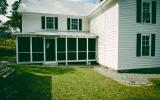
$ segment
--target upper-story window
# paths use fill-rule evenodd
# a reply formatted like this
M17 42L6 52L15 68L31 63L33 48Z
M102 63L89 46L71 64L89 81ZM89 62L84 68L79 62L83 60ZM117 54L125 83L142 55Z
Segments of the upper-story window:
M49 30L57 30L58 28L58 17L48 17L42 16L41 20L42 24L41 22L42 26L41 24L42 28L42 29Z
M46 17L46 29L55 29L55 18L53 17Z
M137 0L137 23L149 23L156 24L156 0Z
M77 31L81 31L82 29L82 19L71 18L67 18L67 30Z
M71 26L71 30L78 30L78 23L79 25L78 19L71 19L71 24L70 22Z
M143 11L142 9L143 13L143 23L150 23L151 21L151 2L143 2Z

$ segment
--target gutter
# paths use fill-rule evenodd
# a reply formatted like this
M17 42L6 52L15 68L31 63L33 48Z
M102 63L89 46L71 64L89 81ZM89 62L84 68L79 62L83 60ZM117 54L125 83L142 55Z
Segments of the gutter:
M89 13L87 17L91 16L91 15L97 11L97 10L102 8L105 4L109 4L107 3L112 0L105 0L101 2L100 5L99 5L90 12Z

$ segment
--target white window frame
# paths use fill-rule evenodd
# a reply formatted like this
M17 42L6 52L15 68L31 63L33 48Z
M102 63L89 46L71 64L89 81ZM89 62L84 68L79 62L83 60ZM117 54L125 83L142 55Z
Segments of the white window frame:
M153 0L142 0L142 2L141 7L142 5L141 12L141 17L142 15L141 19L141 23L148 24L152 24L152 1L155 1ZM143 14L143 7L144 9L143 4L145 2L146 2L150 4L150 23L144 22L143 21L143 17L144 19Z
M70 30L75 31L79 31L79 18L70 18ZM73 19L77 19L77 23L78 27L77 29L73 29L72 26L72 21Z
M152 42L151 38L151 34L142 34L141 39L141 56L144 57L150 57L151 55L151 40ZM143 36L149 36L149 55L145 56L143 56L143 49L142 51L143 45Z
M55 17L45 17L45 29L48 30L55 30L55 25L56 27L55 22ZM47 18L53 18L53 29L51 29L47 28L47 23L48 25ZM50 23L51 23L51 22L50 21Z

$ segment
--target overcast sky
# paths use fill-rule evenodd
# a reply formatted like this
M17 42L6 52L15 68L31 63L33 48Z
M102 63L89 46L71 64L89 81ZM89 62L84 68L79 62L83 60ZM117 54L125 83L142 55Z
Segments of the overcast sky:
M8 12L11 10L11 5L17 0L7 0L8 5L9 3ZM81 1L85 2L96 3L98 1L96 0L71 0L74 1ZM10 13L7 14L10 15Z

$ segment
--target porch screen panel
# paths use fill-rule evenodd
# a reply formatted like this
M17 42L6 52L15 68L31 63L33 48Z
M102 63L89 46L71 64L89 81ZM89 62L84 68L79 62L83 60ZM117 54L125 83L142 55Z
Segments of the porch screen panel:
M43 42L43 38L33 37L32 40L32 57L33 61L43 61L44 59L44 55L43 52L44 54L44 50L43 47L44 49Z
M57 60L66 60L66 39L64 38L57 38Z
M94 38L89 38L88 41L88 59L92 60L96 59L96 39Z
M68 60L76 60L77 59L76 50L77 45L76 44L76 38L69 38L67 39L68 53Z
M87 39L85 38L78 38L78 60L86 60L87 58Z
M19 62L29 62L30 60L30 37L18 37L18 58Z

